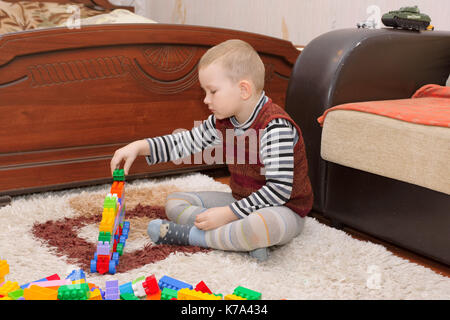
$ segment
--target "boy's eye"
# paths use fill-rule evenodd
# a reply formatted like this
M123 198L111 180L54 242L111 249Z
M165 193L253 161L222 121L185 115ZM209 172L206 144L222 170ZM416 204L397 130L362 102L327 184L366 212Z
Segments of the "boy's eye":
M211 94L215 94L217 90L211 90L210 92Z

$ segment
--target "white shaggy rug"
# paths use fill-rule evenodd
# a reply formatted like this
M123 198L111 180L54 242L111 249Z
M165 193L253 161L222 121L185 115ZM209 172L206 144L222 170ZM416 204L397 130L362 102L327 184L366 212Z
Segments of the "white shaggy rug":
M322 224L307 216L304 232L287 245L270 249L270 259L262 263L257 262L245 253L215 251L190 253L174 252L164 259L113 275L92 274L86 269L87 281L104 288L105 281L116 279L122 284L143 276L155 275L157 279L167 275L194 285L203 280L214 293L230 294L238 285L261 292L264 299L450 299L450 278L439 275L428 269L397 257L379 245L354 239L345 233ZM64 255L56 254L56 248L31 232L33 225L66 218L73 218L86 213L81 204L91 197L98 205L97 212L111 185L100 186L30 195L13 198L12 204L0 209L0 259L7 261L11 269L5 280L18 281L20 285L55 274L66 277L71 270L81 268L76 264L70 263ZM172 190L195 191L209 190L230 191L229 187L199 173L168 178L136 181L126 184L126 194L134 194L134 203L127 202L127 211L132 209L138 202L143 205L161 205L162 195ZM151 243L145 233L146 220L131 219L131 233L124 252L152 247ZM89 224L79 229L79 237L94 244L98 235L97 225ZM146 195L159 191L163 193L147 201L154 203L146 203Z

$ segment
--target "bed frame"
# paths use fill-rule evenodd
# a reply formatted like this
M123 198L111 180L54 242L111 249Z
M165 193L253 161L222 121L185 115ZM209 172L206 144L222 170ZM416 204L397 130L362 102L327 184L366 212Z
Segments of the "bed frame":
M172 24L123 24L86 26L80 29L54 28L11 33L0 36L0 110L3 121L0 130L0 197L111 182L109 163L115 150L135 140L172 133L178 129L190 130L195 122L206 119L210 113L203 103L203 93L199 85L196 66L201 56L208 48L228 39L238 38L248 42L258 51L266 67L266 92L276 104L283 105L292 68L300 52L290 42L262 35L226 29ZM177 165L171 162L148 166L144 158L140 157L134 163L128 178L132 179L165 175L198 170L224 168L224 165L202 164L185 163ZM84 0L110 9L108 1Z

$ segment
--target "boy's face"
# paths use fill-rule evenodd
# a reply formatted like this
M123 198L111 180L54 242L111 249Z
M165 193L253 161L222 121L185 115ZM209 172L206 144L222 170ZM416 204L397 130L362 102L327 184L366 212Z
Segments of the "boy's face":
M215 115L216 119L224 119L235 115L240 110L242 103L240 92L239 83L235 83L227 76L225 71L220 63L215 62L205 67L204 67L199 70L199 80L201 86L205 92L204 102L208 107L211 112Z

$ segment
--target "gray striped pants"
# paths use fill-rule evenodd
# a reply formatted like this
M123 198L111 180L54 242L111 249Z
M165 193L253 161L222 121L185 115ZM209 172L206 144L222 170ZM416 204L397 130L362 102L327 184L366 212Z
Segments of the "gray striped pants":
M286 244L301 233L304 227L304 219L287 207L283 206L273 206L256 210L246 217L232 222L212 230L205 231L205 239L208 247L216 249L236 251L250 251L260 248ZM195 220L196 215L203 212L209 208L226 206L236 201L229 192L204 191L202 192L179 192L173 193L168 196L165 208L167 217L173 222L180 224L186 224L193 225Z

